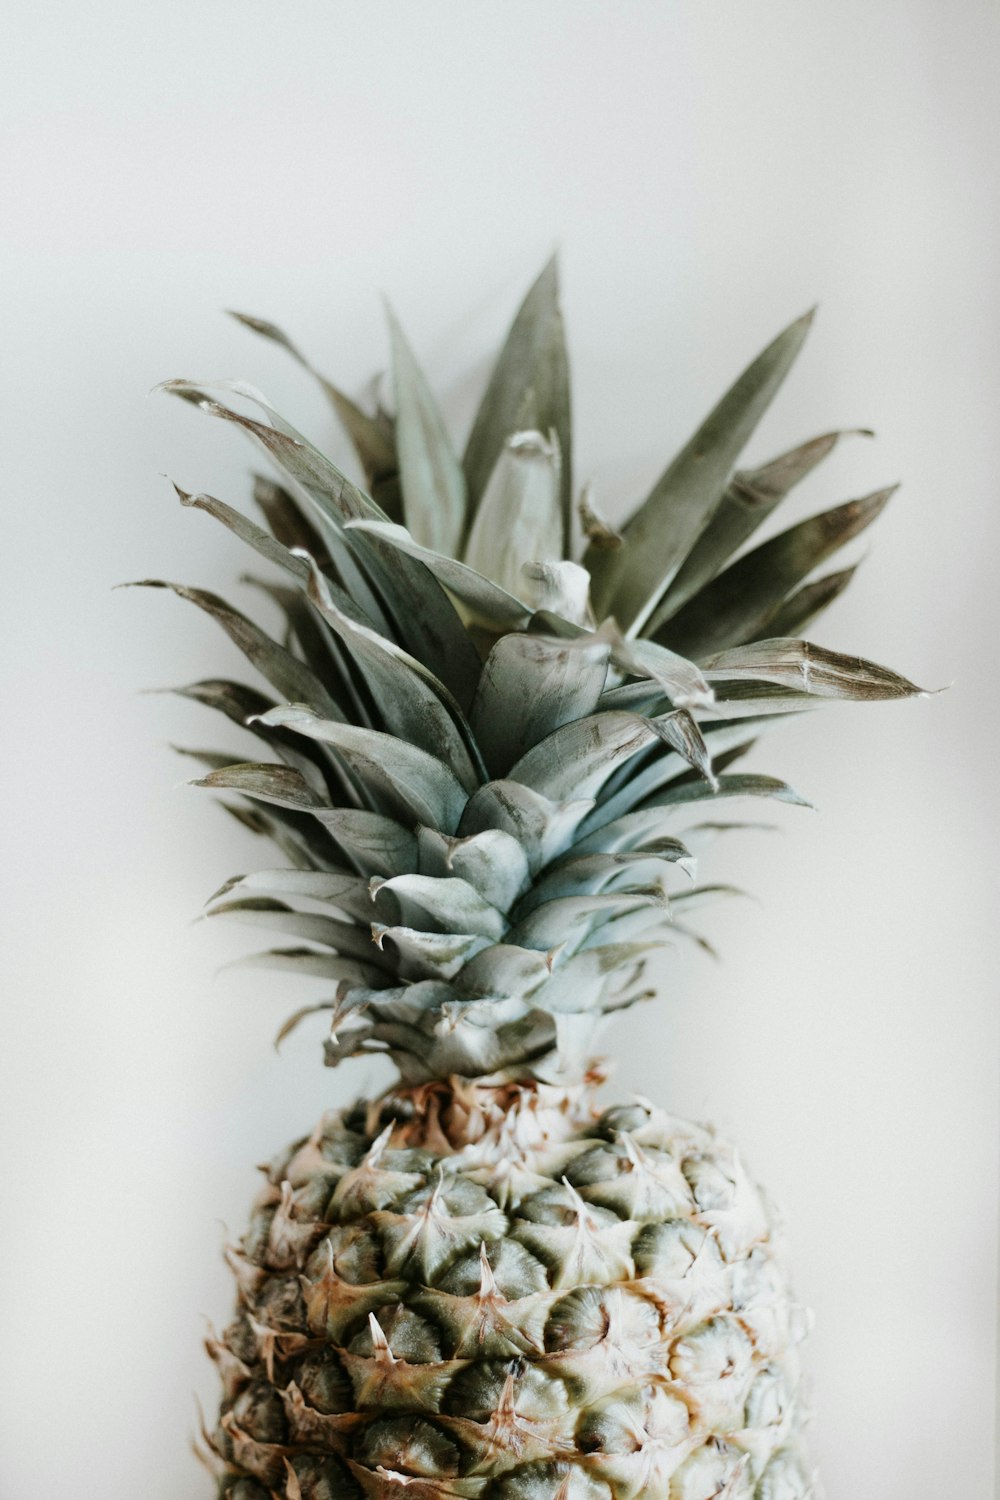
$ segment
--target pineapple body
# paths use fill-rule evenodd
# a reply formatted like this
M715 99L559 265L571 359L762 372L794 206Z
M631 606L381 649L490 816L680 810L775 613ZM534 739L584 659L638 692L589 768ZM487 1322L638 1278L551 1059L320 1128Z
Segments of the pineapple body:
M460 1085L398 1094L371 1106L332 1113L270 1167L241 1249L231 1256L240 1286L236 1317L220 1341L209 1341L226 1389L220 1423L211 1441L222 1467L221 1490L232 1500L391 1500L712 1500L804 1500L815 1493L802 1449L797 1348L807 1320L789 1294L771 1214L733 1149L709 1132L639 1103L595 1113L585 1092L514 1086L493 1090Z
M166 388L251 437L278 475L253 486L266 528L218 498L178 491L181 501L227 527L271 572L260 584L281 616L276 638L213 592L150 580L203 610L243 653L268 690L215 676L178 689L254 737L254 760L211 748L190 751L233 816L280 851L280 865L231 878L208 909L293 941L252 961L330 987L290 1019L327 1012L326 1064L372 1054L392 1059L400 1082L383 1100L329 1116L271 1169L242 1249L231 1253L240 1293L236 1321L211 1345L225 1388L210 1464L228 1500L799 1500L817 1495L802 1449L796 1348L806 1324L787 1287L771 1218L734 1151L709 1133L636 1104L598 1114L591 1102L597 1034L612 1012L652 997L646 964L667 943L695 939L687 916L730 887L692 883L699 852L735 826L728 808L740 798L803 801L782 779L738 768L760 737L787 718L831 701L907 698L919 690L890 669L819 646L799 634L841 594L854 571L816 572L880 514L891 489L839 504L758 542L753 534L845 435L828 431L752 468L733 468L801 348L811 317L797 319L745 369L617 532L574 487L568 366L554 262L529 290L490 378L461 459L401 328L391 320L393 410L367 410L322 380L365 474L359 486L248 385L222 387L257 413L252 417L188 380ZM244 322L305 361L275 325L244 317Z

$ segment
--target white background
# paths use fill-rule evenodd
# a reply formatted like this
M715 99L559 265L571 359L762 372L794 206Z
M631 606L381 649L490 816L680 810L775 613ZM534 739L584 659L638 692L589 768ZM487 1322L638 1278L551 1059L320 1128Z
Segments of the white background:
M873 532L854 588L816 632L821 642L870 654L948 693L913 703L834 711L772 737L755 762L811 794L821 813L788 812L782 836L746 835L712 857L710 874L748 885L759 899L705 913L723 964L679 956L663 969L663 1000L617 1025L618 1091L639 1090L733 1132L789 1218L799 1293L818 1313L810 1360L819 1418L815 1445L834 1500L984 1500L992 1491L997 1184L996 821L998 474L998 11L974 0L709 0L659 4L632 0L440 0L45 6L14 0L3 24L3 530L4 1046L1 1500L170 1500L209 1492L187 1449L196 1388L211 1411L216 1381L198 1349L205 1314L224 1322L230 1297L219 1221L239 1232L258 1162L375 1076L321 1070L315 1033L272 1052L269 1038L303 992L257 976L211 975L254 934L188 924L204 896L263 853L183 780L196 772L165 745L235 743L204 709L137 691L234 670L236 655L210 622L170 596L110 589L151 573L240 594L241 548L205 516L180 511L162 474L240 504L251 455L234 434L148 389L162 377L246 375L342 455L322 401L292 364L220 315L230 305L281 321L340 383L354 389L386 358L379 293L388 292L453 410L552 244L560 244L576 389L578 464L612 510L633 501L741 366L788 320L819 299L822 312L798 367L750 452L759 458L832 425L872 424L879 441L847 444L801 492L798 515L902 477L905 486Z

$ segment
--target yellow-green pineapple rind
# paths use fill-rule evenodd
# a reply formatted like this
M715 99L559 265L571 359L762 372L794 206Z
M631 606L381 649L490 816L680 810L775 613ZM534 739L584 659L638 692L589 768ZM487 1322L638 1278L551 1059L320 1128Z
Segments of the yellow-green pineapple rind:
M405 1145L414 1124L405 1096L386 1106L332 1114L270 1169L241 1249L232 1255L241 1290L237 1317L220 1339L208 1343L226 1386L221 1418L211 1442L224 1494L241 1500L332 1500L424 1496L503 1500L704 1500L717 1495L805 1500L815 1492L802 1446L797 1346L807 1327L805 1313L790 1299L769 1209L733 1150L710 1133L640 1105L611 1109L595 1120L577 1107L572 1118L527 1090L498 1103L479 1136L462 1148Z

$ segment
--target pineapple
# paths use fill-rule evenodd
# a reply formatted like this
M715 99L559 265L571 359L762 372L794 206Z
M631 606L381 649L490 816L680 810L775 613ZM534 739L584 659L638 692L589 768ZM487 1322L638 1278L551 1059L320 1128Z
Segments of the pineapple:
M399 1079L384 1095L326 1115L268 1169L241 1246L227 1251L239 1290L234 1321L207 1345L222 1378L221 1412L204 1454L228 1500L802 1500L819 1494L804 1441L798 1350L809 1320L790 1292L774 1217L733 1146L643 1100L599 1109L595 1034L611 1012L647 998L646 961L669 937L691 937L687 913L716 888L693 884L695 851L728 828L729 798L802 799L778 778L732 768L766 728L829 700L902 698L918 691L894 671L805 642L800 633L849 583L850 568L814 576L821 563L875 519L891 491L848 502L747 548L754 531L844 435L831 431L751 470L733 465L801 348L811 318L796 320L742 374L619 533L573 488L568 374L554 263L529 290L497 362L460 462L415 356L391 316L393 410L365 409L323 380L366 474L361 490L248 386L230 387L263 414L251 418L189 381L166 388L247 432L278 474L254 485L267 529L207 494L179 496L219 520L282 575L268 587L288 623L280 642L211 592L164 584L217 619L271 691L214 678L180 690L250 730L264 746L260 760L210 754L200 785L239 797L229 811L280 850L279 864L229 881L208 908L291 939L256 962L329 981L329 998L296 1012L329 1011L325 1061L388 1053ZM306 361L273 324L242 320Z

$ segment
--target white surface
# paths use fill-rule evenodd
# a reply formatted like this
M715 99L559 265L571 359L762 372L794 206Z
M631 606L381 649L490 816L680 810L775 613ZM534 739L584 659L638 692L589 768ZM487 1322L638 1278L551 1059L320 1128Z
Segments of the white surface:
M561 244L576 386L579 474L593 474L609 507L632 500L748 357L817 297L823 310L798 369L751 451L758 458L831 425L873 424L880 442L844 447L803 492L799 513L902 477L906 486L877 527L859 580L819 634L953 691L915 704L846 711L792 726L756 760L809 792L823 811L784 816L781 841L748 834L708 867L761 897L705 915L725 964L679 958L665 980L666 1001L619 1024L619 1087L639 1089L734 1132L789 1217L800 1293L818 1313L811 1349L819 1454L831 1496L854 1500L979 1500L991 1493L996 1227L996 747L997 439L998 12L939 0L740 3L325 3L46 7L15 0L6 8L3 119L4 706L4 1229L1 1495L7 1500L93 1495L169 1500L208 1492L186 1449L196 1386L210 1411L216 1384L198 1350L202 1313L224 1321L230 1296L217 1219L241 1228L256 1162L362 1084L364 1069L326 1075L307 1036L275 1057L268 1039L298 991L211 971L252 943L252 933L188 926L203 897L260 853L192 790L163 741L210 744L225 737L203 709L136 691L233 668L237 660L212 624L166 594L110 593L118 580L157 574L232 592L242 550L205 516L180 512L160 472L241 503L249 453L223 428L146 391L163 376L246 374L325 441L331 433L320 399L281 355L217 315L231 305L278 319L348 388L385 358L378 291L389 292L433 375L448 388L481 360L552 243Z

